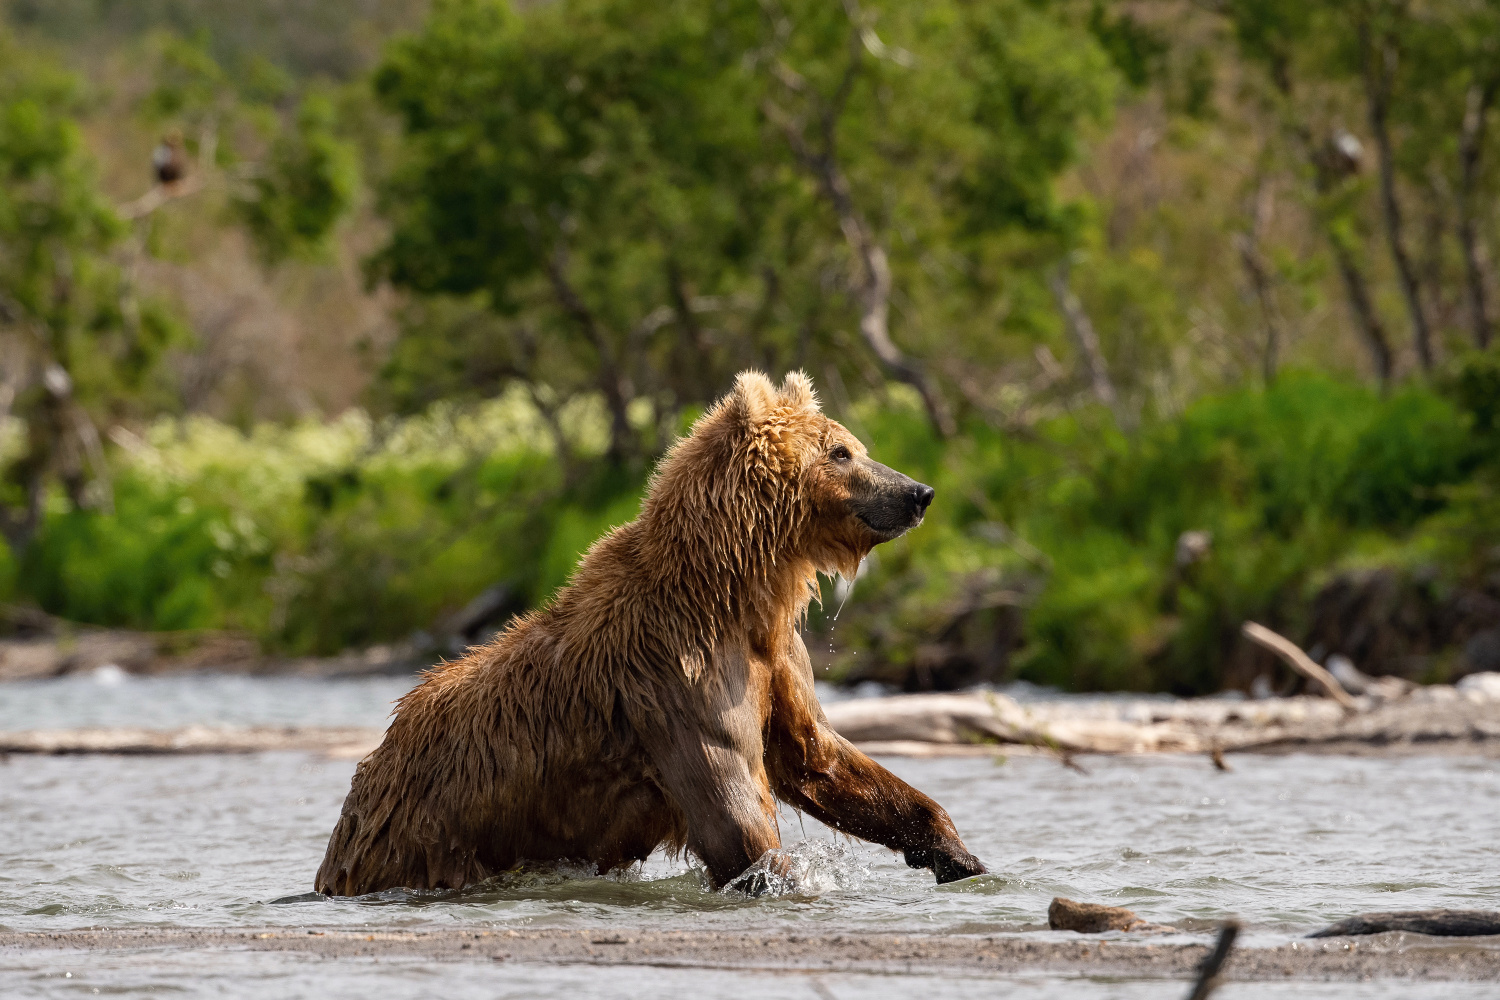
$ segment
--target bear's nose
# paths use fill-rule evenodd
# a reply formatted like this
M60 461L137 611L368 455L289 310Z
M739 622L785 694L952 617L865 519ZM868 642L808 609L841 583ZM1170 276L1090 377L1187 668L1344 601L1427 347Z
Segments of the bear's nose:
M918 483L914 489L914 497L918 513L925 513L925 511L932 501L935 495L935 491L932 487Z

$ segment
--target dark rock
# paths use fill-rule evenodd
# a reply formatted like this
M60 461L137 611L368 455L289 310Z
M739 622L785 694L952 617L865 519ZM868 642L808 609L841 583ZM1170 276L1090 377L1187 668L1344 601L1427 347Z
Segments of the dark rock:
M1500 911L1458 910L1442 909L1423 911L1377 912L1350 917L1308 936L1313 938L1366 935L1397 931L1436 936L1467 936L1500 935Z
M1450 682L1469 672L1500 669L1500 593L1492 592L1489 585L1449 587L1433 572L1396 570L1388 568L1341 573L1322 588L1313 600L1311 624L1302 644L1305 648L1321 647L1329 653L1344 655L1364 673L1375 676L1397 676L1420 681L1443 680ZM1462 651L1455 663L1451 654Z

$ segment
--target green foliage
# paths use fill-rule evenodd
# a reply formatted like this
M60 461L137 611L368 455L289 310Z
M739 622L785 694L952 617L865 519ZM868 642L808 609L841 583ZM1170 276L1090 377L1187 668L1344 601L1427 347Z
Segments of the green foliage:
M1495 447L1500 444L1500 347L1486 351L1475 351L1459 357L1443 380L1444 393L1457 406L1471 418L1473 431L1488 448L1493 457Z
M323 249L335 224L351 210L360 183L358 165L353 149L336 135L332 103L325 96L313 94L303 99L293 127L282 132L273 144L268 159L252 182L253 196L237 200L237 207L265 256L272 261L296 254L312 255Z
M1177 418L1151 421L1127 439L1089 413L1049 420L1031 439L1017 439L976 424L950 443L937 442L915 402L898 395L884 407L861 406L853 419L876 457L935 486L938 498L923 528L877 550L845 607L829 591L812 616L813 644L834 643L833 677L904 678L931 642L957 642L955 627L986 643L1008 607L1019 610L1009 676L1076 690L1121 689L1204 693L1221 687L1241 622L1250 617L1294 632L1304 626L1309 596L1331 572L1383 552L1385 560L1440 555L1457 576L1481 570L1495 544L1496 464L1478 461L1471 420L1445 398L1416 388L1389 398L1352 383L1294 371L1268 392L1245 390L1203 399ZM18 586L49 611L79 620L147 628L234 628L257 634L269 649L324 653L403 637L436 621L491 583L507 580L532 603L545 601L604 530L634 518L643 484L639 477L600 462L600 430L583 430L570 447L593 457L583 478L567 481L543 416L524 393L494 403L378 424L353 414L334 424L244 433L202 419L160 424L117 471L115 513L57 507L19 569ZM1210 531L1213 542L1204 559L1184 567L1175 558L1184 531Z
M0 236L4 249L0 257L0 285L10 310L21 310L41 324L52 322L64 328L90 324L89 300L65 296L57 303L60 275L83 271L93 278L95 256L108 248L120 232L118 221L94 188L90 164L81 147L78 127L72 116L80 100L77 81L28 55L7 36L0 35Z
M1470 470L1476 443L1466 422L1451 404L1426 392L1407 390L1394 397L1360 438L1354 450L1340 496L1342 515L1352 523L1398 529L1405 528L1444 506L1443 488L1462 481Z
M946 450L924 438L911 413L864 413L874 454L933 484L939 497L922 529L880 550L874 570L859 582L835 629L834 676L904 677L924 646L951 629L959 609L1018 599L1024 607L1024 640L1011 662L1012 676L1074 690L1128 689L1204 693L1219 689L1242 622L1251 617L1295 632L1304 625L1311 592L1339 565L1402 545L1429 554L1442 539L1456 575L1473 560L1473 538L1454 534L1494 503L1490 481L1473 460L1475 440L1458 409L1428 390L1410 389L1387 400L1359 385L1304 373L1288 373L1269 391L1244 390L1202 399L1177 418L1150 422L1129 438L1094 427L1088 418L1059 418L1030 440L1009 439L977 425ZM1176 564L1176 544L1184 531L1210 531L1213 543L1205 560L1184 568ZM832 607L813 623L827 630Z
M201 125L230 113L233 83L208 50L209 39L201 34L193 38L185 38L172 34L159 35L159 47L155 86L146 98L143 111L155 119L187 119L190 124Z
M1493 2L1416 6L1378 0L1240 0L1185 7L1116 0L811 3L804 0L561 0L545 4L454 0L279 0L242 9L193 0L7 2L28 43L0 42L0 507L13 550L0 561L0 596L15 591L77 619L154 628L236 627L282 650L325 652L406 635L500 578L542 601L602 530L631 516L649 460L743 367L810 370L828 402L883 458L937 486L940 500L923 530L879 551L842 617L821 611L843 676L911 676L945 649L984 647L1015 676L1071 686L1210 691L1225 678L1240 620L1254 616L1296 633L1322 580L1350 565L1433 563L1447 582L1493 573L1500 471L1500 361L1456 346L1490 339L1500 165L1500 10ZM216 329L183 365L159 363L188 333L129 279L190 284L224 260L197 261L166 222L206 202L196 234L222 222L245 228L266 263L304 259L248 280L307 287L378 242L368 276L396 287L394 344L370 337L371 405L400 419L263 427L146 419L180 406L162 372L214 361ZM143 244L172 264L120 267L137 249L97 188L82 134L127 145L180 137L193 160L187 184L142 225ZM891 270L884 315L893 345L924 368L961 430L940 440L870 330L871 246ZM1412 256L1443 372L1421 382L1393 246ZM1382 397L1349 376L1374 335L1388 339L1395 367ZM38 37L89 58L97 99L38 54ZM1379 97L1404 234L1391 235L1374 125ZM1097 357L1060 313L1062 275L1099 340ZM1207 558L1178 567L1175 546L1185 530L1213 533ZM1120 397L1111 411L1096 405L1095 364ZM142 151L103 157L110 178ZM109 454L148 425L147 444Z
M1110 17L1102 0L1096 0L1089 12L1088 26L1127 82L1137 88L1146 86L1161 70L1161 65L1169 49L1169 44L1161 33L1143 24L1129 11Z
M197 170L222 170L231 182L232 217L246 226L265 262L271 265L290 257L315 258L325 253L334 227L353 210L361 185L357 148L342 134L335 91L298 85L284 70L262 58L247 58L237 73L228 73L211 52L212 39L205 33L188 39L166 32L155 36L156 85L142 103L142 112L154 123L167 126L199 160ZM211 152L213 164L201 162Z

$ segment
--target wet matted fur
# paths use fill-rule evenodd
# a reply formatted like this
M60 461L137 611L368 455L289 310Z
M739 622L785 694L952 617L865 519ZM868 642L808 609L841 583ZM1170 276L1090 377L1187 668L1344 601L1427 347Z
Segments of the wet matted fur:
M779 843L774 797L842 831L904 852L909 865L932 868L941 882L983 872L941 807L885 770L831 730L815 697L810 661L798 631L821 571L852 575L871 547L919 524L933 491L871 460L850 432L822 414L807 376L793 372L779 388L759 373L749 372L660 462L637 520L606 533L586 554L569 585L547 606L518 619L494 641L432 671L400 702L381 746L359 765L315 882L319 892L354 896L391 887L460 888L527 861L565 860L596 865L601 872L642 859L660 846L693 851L722 886Z

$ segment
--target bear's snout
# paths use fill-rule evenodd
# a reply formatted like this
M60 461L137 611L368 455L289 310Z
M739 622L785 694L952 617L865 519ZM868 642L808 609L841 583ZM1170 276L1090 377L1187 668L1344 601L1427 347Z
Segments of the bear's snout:
M885 539L890 539L920 524L935 495L934 489L883 465L867 460L862 481L851 491L850 508L864 525Z

